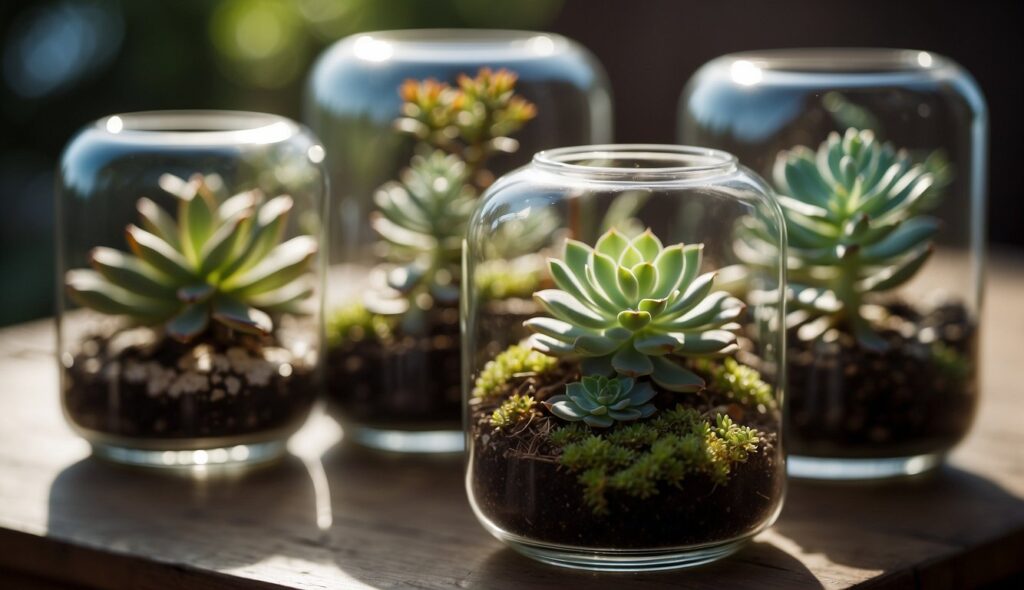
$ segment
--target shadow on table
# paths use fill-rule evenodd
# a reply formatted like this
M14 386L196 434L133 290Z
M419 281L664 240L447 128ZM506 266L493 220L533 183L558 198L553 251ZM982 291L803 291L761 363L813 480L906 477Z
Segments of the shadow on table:
M221 570L255 563L269 556L288 552L289 547L318 545L326 534L317 527L315 491L309 474L301 460L289 455L280 463L239 473L211 475L202 480L177 473L157 472L114 465L92 458L81 460L62 471L51 484L48 507L48 536L167 562Z
M785 507L774 531L798 544L807 553L823 553L833 562L864 569L887 569L899 563L931 557L944 549L963 546L976 546L1005 532L1024 526L1024 501L993 482L949 465L919 478L878 485L856 484L834 484L791 481Z
M727 559L694 569L637 574L621 573L596 573L559 568L535 562L507 548L496 549L460 586L471 589L517 590L521 588L586 588L590 590L622 590L630 588L714 588L767 587L811 589L824 588L817 578L798 560L768 543L752 542L749 546Z
M812 573L793 557L768 543L755 543L728 560L695 570L644 574L592 574L545 565L515 554L485 532L474 517L466 499L463 481L463 460L461 456L403 456L376 452L340 443L323 457L332 493L335 523L330 540L337 566L346 574L370 586L456 587L473 589L568 588L627 590L634 587L732 587L759 577L779 580L782 587L822 587Z

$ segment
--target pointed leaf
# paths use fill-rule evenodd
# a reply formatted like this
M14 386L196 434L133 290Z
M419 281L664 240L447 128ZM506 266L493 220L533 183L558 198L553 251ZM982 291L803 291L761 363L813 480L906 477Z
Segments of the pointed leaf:
M553 318L543 317L534 317L523 322L524 327L536 333L542 334L567 342L572 342L578 337L585 334L586 331L570 323Z
M650 297L655 298L665 298L672 294L679 286L680 282L683 278L685 263L682 245L675 245L664 249L657 257L654 262L658 278L656 287L651 292Z
M239 241L244 236L239 230L241 224L251 216L249 212L243 210L224 222L213 234L203 246L199 256L199 271L201 275L206 276L218 269L228 261L231 254L236 251Z
M225 291L247 295L254 295L275 289L288 283L308 272L317 250L316 240L310 236L298 236L279 245L257 265L243 274L221 285Z
M140 215L143 227L148 231L159 237L176 249L180 248L179 229L173 218L150 199L143 197L138 200L137 209Z
M210 311L207 303L196 303L188 305L177 315L166 324L166 330L168 335L181 342L188 342L204 332L209 325Z
M97 247L90 254L90 265L112 284L126 290L143 296L166 299L174 296L174 287L168 283L167 277L161 274L137 258L114 249L103 247Z
M220 296L213 303L212 309L213 319L232 329L245 333L260 334L267 334L274 328L269 316L264 312L246 305L231 297Z
M188 282L196 278L189 261L179 252L159 237L136 226L130 224L126 231L126 239L133 253L156 270L170 277L177 282Z
M719 353L736 342L736 335L726 330L711 330L709 331L680 332L672 333L682 343L678 350L678 354L702 356Z
M696 392L703 388L705 383L698 375L681 366L676 362L664 357L654 357L652 361L654 368L651 378L657 384L666 390L677 392Z
M611 354L619 348L621 342L598 336L590 335L583 335L574 339L573 344L574 351L585 356L603 356Z
M643 297L649 297L654 290L658 279L657 269L654 265L648 262L644 262L632 267L631 271L636 279L638 286L638 296Z
M615 304L623 308L630 307L630 301L622 292L619 286L618 274L619 268L612 258L596 251L592 254L589 268L593 271L588 277L591 281L591 287L603 293Z
M649 356L662 356L673 352L679 347L680 343L672 335L661 333L646 332L635 337L633 344L636 349L642 353Z
M609 257L616 262L629 245L629 241L618 231L613 228L603 234L598 240L595 245L594 250Z
M542 334L533 334L527 340L528 345L533 349L539 352L553 356L560 356L569 354L574 351L572 345Z
M641 255L645 262L654 262L662 250L662 243L654 234L650 229L646 229L644 232L632 240L632 245Z
M171 302L136 295L112 284L96 271L84 269L70 270L64 275L67 291L70 298L80 305L105 314L116 315L126 315L142 319L158 319L174 312L177 306Z
M544 309L557 318L575 325L586 328L599 329L610 326L610 322L564 291L553 289L547 289L535 293L534 297Z
M636 302L640 294L639 287L639 283L637 279L631 271L625 267L619 266L617 269L617 281L619 289L629 303Z
M864 291L873 291L878 292L888 290L896 287L911 279L935 250L930 244L928 246L905 258L898 264L886 268L875 275L860 282L858 288Z
M651 358L641 353L631 346L626 346L617 351L612 358L612 366L618 374L633 377L651 374L654 369Z

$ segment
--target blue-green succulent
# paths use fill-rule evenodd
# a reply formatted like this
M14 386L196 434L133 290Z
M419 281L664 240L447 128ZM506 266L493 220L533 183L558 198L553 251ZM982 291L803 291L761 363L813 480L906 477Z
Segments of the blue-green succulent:
M630 378L607 378L603 376L585 376L579 382L569 383L566 387L566 393L554 396L545 402L545 406L557 417L571 422L582 421L591 427L606 428L617 422L631 421L649 417L656 412L655 406L649 402L657 393L649 381L638 382Z
M630 240L614 228L600 236L593 248L579 241L567 240L564 259L549 259L549 271L557 288L535 292L535 299L553 317L537 317L524 322L533 333L529 342L535 349L554 356L576 355L583 358L582 366L584 375L619 375L632 378L648 376L661 387L673 391L696 391L704 386L703 380L683 365L679 358L726 355L736 350L737 321L745 307L741 301L725 292L713 290L715 272L700 274L703 244L677 244L665 247L649 228Z

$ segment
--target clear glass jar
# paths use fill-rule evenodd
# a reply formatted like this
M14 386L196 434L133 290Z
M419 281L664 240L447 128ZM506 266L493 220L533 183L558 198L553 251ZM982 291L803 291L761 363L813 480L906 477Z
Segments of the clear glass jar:
M554 34L518 31L438 29L363 33L342 40L327 50L315 65L308 84L306 118L326 146L335 221L331 235L326 319L328 336L327 387L334 414L344 423L346 435L367 446L407 452L446 452L462 450L459 371L458 318L459 245L475 198L499 175L527 162L533 152L557 146L609 141L612 129L611 95L603 70L590 53L571 40ZM527 288L536 277L536 269L517 269L493 285L492 299L520 308L529 306Z
M473 215L466 243L463 288L464 391L468 450L466 487L474 512L488 531L522 553L545 562L579 568L628 571L693 566L726 556L774 521L783 500L785 468L781 442L784 340L782 294L785 287L781 256L743 277L760 295L745 306L730 292L732 279L718 271L736 264L736 229L755 222L778 253L785 250L781 215L764 182L725 152L681 146L607 145L563 148L538 153L531 164L500 179L486 194ZM539 305L526 320L492 304L485 293L494 269L536 264L546 270L533 295ZM525 339L509 325L522 322L532 335Z
M791 49L725 55L703 66L688 83L680 103L680 140L733 151L743 163L770 178L781 199L789 230L791 304L787 437L790 475L829 479L872 479L913 474L932 468L969 431L978 397L978 324L980 316L986 199L987 114L984 99L970 75L950 59L924 51L880 49Z
M59 301L58 323L62 405L69 424L92 445L95 455L125 463L173 468L262 462L282 455L286 438L302 424L318 394L321 341L322 255L325 179L321 163L325 152L316 139L295 122L270 114L217 111L168 111L112 115L87 126L70 141L62 156L58 185Z

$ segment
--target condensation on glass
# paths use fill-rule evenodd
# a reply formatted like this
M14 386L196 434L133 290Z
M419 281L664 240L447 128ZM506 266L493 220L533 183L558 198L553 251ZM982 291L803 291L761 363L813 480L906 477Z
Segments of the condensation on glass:
M320 383L322 268L326 175L322 172L323 148L309 132L291 120L268 114L221 111L166 111L111 115L87 126L70 141L63 154L58 179L59 358L63 412L73 429L91 444L96 455L115 461L150 466L208 469L214 466L263 462L282 455L286 438L302 424L318 394Z
M485 68L493 73L505 70L515 76L515 94L534 105L536 116L510 135L514 143L491 155L484 167L490 180L528 161L533 152L557 146L610 141L612 129L611 93L603 69L587 50L567 38L550 33L492 30L404 30L359 34L339 41L320 57L309 78L305 109L305 120L324 141L331 180L332 217L327 296L328 355L328 390L332 408L347 427L347 434L364 445L406 452L444 452L462 449L459 409L457 302L434 296L431 303L411 303L429 309L421 321L410 321L401 309L381 303L379 293L395 283L389 246L371 219L382 209L375 197L386 183L402 180L414 154L430 155L414 138L396 128L396 120L403 116L402 84L432 80L458 89L460 76L475 77ZM443 204L436 207L434 226L464 222L465 207ZM457 293L457 255L455 269L443 271L452 291ZM438 159L435 166L450 169L460 164ZM443 181L462 182L456 173ZM477 183L476 196L489 180Z
M786 246L780 213L765 183L726 152L693 147L654 145L596 145L538 152L531 164L499 179L487 192L473 216L465 247L463 291L463 378L468 452L466 485L472 507L486 530L524 554L552 564L590 569L629 571L692 566L726 556L774 521L783 500L785 468L781 436L784 344L782 293L785 288L781 256ZM512 307L489 297L493 273L540 268L532 301ZM773 247L774 258L755 268L741 268L736 246L751 226ZM735 294L740 283L759 295L744 306Z
M986 207L987 113L983 96L969 73L949 59L924 50L866 49L797 49L748 52L719 57L702 67L687 84L679 105L679 140L729 150L746 165L765 176L779 193L820 208L810 210L790 201L791 283L839 293L840 311L819 305L807 316L791 320L788 440L791 474L811 478L869 479L913 474L932 468L967 433L975 412L978 393L978 323L980 319ZM798 325L823 313L833 321L808 328ZM838 247L831 256L813 259L820 246ZM858 265L859 274L835 270L847 263ZM900 270L909 270L896 280L878 281ZM844 287L843 276L853 276L860 281ZM843 156L852 160L845 182ZM867 202L882 191L884 199Z

